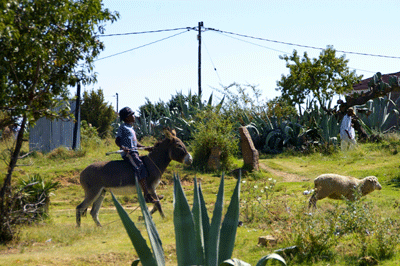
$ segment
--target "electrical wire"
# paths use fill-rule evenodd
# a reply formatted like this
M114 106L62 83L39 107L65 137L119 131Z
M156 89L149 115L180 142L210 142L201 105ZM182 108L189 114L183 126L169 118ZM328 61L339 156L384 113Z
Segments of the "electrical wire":
M234 35L242 37L254 39L271 42L288 45L292 46L296 46L306 48L320 50L324 50L324 48L317 47L292 43L285 42L273 40L257 37L241 34L225 31L220 30L212 28L208 28L206 29L210 30L227 34ZM400 57L394 56L390 56L375 54L352 52L340 50L335 50L338 52L349 54L354 54L358 55L369 56L387 58L396 59L400 59Z
M275 49L265 46L255 43L241 39L225 34L221 32L216 32L219 33L221 35L234 39L247 43L257 46L268 49L274 51L286 54L290 54L287 52Z
M203 32L208 31L213 31L218 33L224 36L228 37L247 43L281 53L288 54L288 52L275 49L262 45L242 39L234 37L235 36L252 39L294 46L311 49L320 50L324 50L324 48L293 43L274 40L263 38L242 34L226 31L221 30L213 28L204 28L200 30ZM112 57L135 50L141 48L145 47L150 45L176 36L191 30L198 31L198 27L183 27L179 28L167 29L148 31L114 34L100 35L97 37L108 37L123 36L132 35L164 32L180 30L186 30L184 31L153 42L136 47L131 49L108 56L95 60L97 61ZM400 57L375 54L364 53L347 51L339 50L335 50L338 52L348 54L386 58L396 59L400 59ZM215 71L221 83L222 83L220 77L207 48L205 44L204 45L205 47ZM376 73L373 71L364 70L350 67L349 68L360 71L372 73Z
M221 84L222 84L222 82L217 70L212 59L205 43L203 39L202 38L202 43L206 49L208 55L214 69L214 71L215 71L218 78Z
M177 36L186 32L188 32L188 30L186 30L179 33L163 38L146 44L121 52L110 55L96 60L94 61L98 61L112 57L122 54L145 47L150 45L153 44L166 40L173 37Z
M172 31L181 30L185 29L189 31L190 30L196 30L195 27L183 27L181 28L167 29L159 30L147 31L137 32L123 33L115 34L111 34L97 35L97 37L106 37L123 36L131 35L142 34L154 33L165 32Z

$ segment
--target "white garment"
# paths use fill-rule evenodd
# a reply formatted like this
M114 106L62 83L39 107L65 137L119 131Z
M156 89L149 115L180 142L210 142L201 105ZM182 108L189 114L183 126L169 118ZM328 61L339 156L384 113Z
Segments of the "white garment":
M346 150L351 148L356 145L355 135L355 131L353 127L351 125L351 117L346 114L343 118L340 129L341 147L342 150ZM348 135L347 133L348 131ZM349 136L350 134L350 138Z

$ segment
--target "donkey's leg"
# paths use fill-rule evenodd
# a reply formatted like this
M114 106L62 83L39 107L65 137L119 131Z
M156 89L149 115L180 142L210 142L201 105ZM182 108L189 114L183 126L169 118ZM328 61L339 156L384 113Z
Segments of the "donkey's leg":
M165 218L165 216L162 209L160 202L159 201L155 203L154 204L154 205L151 211L150 212L151 215L157 211L159 211L161 216L163 217L161 218Z
M97 225L97 226L101 227L101 223L99 222L98 215L100 209L103 201L105 197L106 192L104 188L98 197L93 203L93 205L90 213L93 219Z
M80 227L81 221L81 215L86 212L87 208L99 197L99 195L103 189L101 188L97 193L87 192L85 194L85 198L82 203L77 206L76 209L76 219L77 227Z

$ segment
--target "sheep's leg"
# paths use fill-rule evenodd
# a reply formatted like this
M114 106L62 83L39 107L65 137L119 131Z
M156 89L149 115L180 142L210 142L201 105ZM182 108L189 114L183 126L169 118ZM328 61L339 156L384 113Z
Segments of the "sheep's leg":
M316 193L314 193L309 200L309 204L308 208L314 207L312 208L316 209L316 201L317 203Z
M103 201L105 197L106 191L105 192L104 188L98 197L94 202L90 213L97 226L101 227L101 223L99 222L98 215L100 209Z

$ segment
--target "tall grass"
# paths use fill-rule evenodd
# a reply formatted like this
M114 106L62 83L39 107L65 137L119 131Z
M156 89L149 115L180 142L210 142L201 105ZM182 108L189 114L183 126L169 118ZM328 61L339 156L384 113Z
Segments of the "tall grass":
M329 155L317 153L307 155L281 154L260 160L262 164L284 173L289 173L299 176L298 182L286 182L285 177L262 171L255 176L249 176L242 180L240 218L242 225L238 229L234 252L232 256L255 265L260 257L280 249L296 246L281 253L290 265L359 265L362 258L372 257L382 265L395 265L400 259L399 229L400 205L399 194L400 184L399 163L400 155L397 151L400 146L399 135L385 135L382 142L378 143L359 144L356 150L344 153L339 150ZM21 160L15 172L15 181L28 175L39 174L49 180L60 181L61 185L52 196L48 219L29 226L20 227L20 240L7 246L0 246L0 265L113 265L128 265L136 256L111 201L111 196L107 195L99 215L104 227L96 228L90 216L83 219L81 229L75 228L75 208L83 198L83 191L79 185L79 172L92 162L101 160L120 159L118 155L105 156L106 152L116 150L113 140L102 140L101 145L84 147L77 153L66 150L55 155L35 153ZM158 192L166 196L162 203L167 218L163 221L157 214L153 217L163 243L167 265L177 264L172 214L172 174L177 171L181 177L183 188L190 203L193 197L193 176L201 182L205 201L208 209L213 209L218 186L220 179L211 173L198 173L179 164L172 163L163 177L163 182L159 187ZM317 175L329 172L350 175L360 178L370 175L376 175L383 187L381 191L375 191L355 202L339 201L325 199L318 202L318 209L311 214L307 208L309 195L303 195L304 191L313 188L313 180ZM144 230L143 222L139 221L140 212L133 210L138 206L134 196L118 198L140 230ZM278 244L265 247L257 245L259 236L272 235L277 238ZM225 185L228 191L233 190L236 181L234 177L226 176ZM5 172L6 164L0 162L0 171Z

